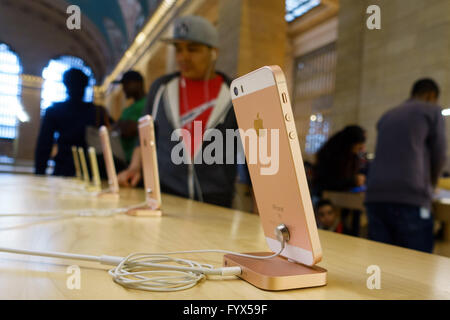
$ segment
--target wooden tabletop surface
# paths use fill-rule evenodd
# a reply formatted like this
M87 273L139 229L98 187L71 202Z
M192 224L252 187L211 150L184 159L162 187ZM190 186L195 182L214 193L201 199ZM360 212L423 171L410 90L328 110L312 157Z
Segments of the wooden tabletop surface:
M191 289L170 293L155 293L126 289L113 282L107 271L109 267L87 262L82 262L0 253L0 299L263 299L450 299L450 258L433 255L324 231L319 232L323 250L323 259L318 265L328 270L328 284L323 287L277 292L264 291L234 277L223 280L214 279L203 282ZM149 218L125 216L63 218L61 212L52 218L23 217L0 217L0 247L66 252L94 255L109 255L124 256L134 252L158 252L203 249L221 249L242 252L268 251L258 216L253 214L218 207L167 195L163 195L163 217ZM0 176L0 215L15 213L29 214L61 210L95 208L107 209L128 206L143 201L143 191L136 189L121 190L121 198L119 202L78 194L73 180L4 174ZM77 264L81 269L81 289L69 290L66 283L69 277L68 266ZM381 288L371 290L367 288L368 266L377 265L381 271ZM211 253L206 255L192 254L183 257L218 266L222 265L222 254Z

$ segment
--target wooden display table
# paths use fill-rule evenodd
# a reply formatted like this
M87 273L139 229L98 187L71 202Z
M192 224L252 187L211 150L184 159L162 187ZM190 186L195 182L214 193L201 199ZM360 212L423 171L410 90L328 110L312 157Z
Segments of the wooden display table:
M107 271L108 267L88 262L80 262L0 253L0 299L262 299L450 299L450 259L442 257L328 232L320 231L324 257L319 266L328 269L328 284L323 287L277 292L264 291L234 277L224 280L204 281L192 289L171 293L154 293L126 289L113 282ZM158 252L199 249L222 249L243 252L267 251L267 247L258 216L171 196L163 195L163 217L142 218L120 215L112 217L66 218L36 218L26 217L0 218L0 246L36 250L43 250L98 255L102 254L124 256L134 252ZM0 175L0 214L17 213L31 213L46 210L97 208L111 208L136 204L142 201L144 196L143 190L129 189L121 190L121 200L117 203L91 197L78 196L74 193L60 193L69 184L73 190L74 181L55 178L43 178L21 175ZM81 272L81 290L68 290L66 283L68 278L67 267L75 264L79 265ZM367 267L375 265L381 269L381 290L368 290L366 283L368 278ZM184 257L218 266L222 265L222 254L192 255Z

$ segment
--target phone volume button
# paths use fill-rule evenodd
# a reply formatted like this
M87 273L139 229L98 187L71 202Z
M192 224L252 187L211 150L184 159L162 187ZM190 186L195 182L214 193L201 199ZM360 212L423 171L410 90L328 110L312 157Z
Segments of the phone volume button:
M293 140L296 138L296 135L294 131L290 131L289 134L288 133L290 139Z
M285 120L289 122L293 119L292 118L290 114L288 113L286 113L285 116Z

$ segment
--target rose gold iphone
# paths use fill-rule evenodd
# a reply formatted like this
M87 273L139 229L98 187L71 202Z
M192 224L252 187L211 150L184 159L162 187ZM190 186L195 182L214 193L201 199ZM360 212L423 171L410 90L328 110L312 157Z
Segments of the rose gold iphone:
M280 67L276 66L266 66L234 80L231 85L231 94L239 128L253 187L257 205L265 235L268 245L272 251L279 252L281 245L274 233L275 228L281 224L286 225L289 231L290 237L281 255L292 260L311 267L321 260L322 252L299 143L292 110L289 99L285 77Z
M159 176L156 147L155 140L154 125L152 117L147 115L139 119L139 134L141 151L144 183L146 194L146 200L151 209L160 209L161 205L161 198Z
M109 187L109 191L113 193L119 193L119 187L117 175L114 162L111 146L109 137L108 130L104 125L99 130L99 134L101 142L102 148L105 164L108 180Z

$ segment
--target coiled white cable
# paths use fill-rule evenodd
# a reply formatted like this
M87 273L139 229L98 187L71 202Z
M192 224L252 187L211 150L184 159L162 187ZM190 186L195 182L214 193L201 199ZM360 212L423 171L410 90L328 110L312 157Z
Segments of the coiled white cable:
M202 264L195 261L185 259L173 258L158 254L135 253L128 256L120 262L116 268L109 270L109 273L115 282L127 288L149 291L160 291L165 292L185 290L194 286L201 281L208 275L216 274L217 275L237 275L241 273L240 268L229 269L225 268L214 269L212 265ZM161 264L163 263L172 263L176 265Z
M109 273L115 282L125 287L139 290L168 292L188 289L194 286L204 279L209 275L232 276L236 276L241 274L241 267L226 267L215 269L212 265L199 263L195 261L168 257L167 255L195 253L218 253L229 254L248 258L264 260L265 259L271 259L280 255L286 245L284 241L281 248L278 252L268 256L256 256L244 254L223 250L199 250L170 252L154 254L142 253L135 253L128 256L119 263L116 268L110 270ZM160 264L162 263L173 263L177 265Z
M237 276L241 274L241 267L229 267L215 268L211 265L205 264L190 260L169 257L166 255L196 253L212 253L210 252L230 254L255 259L270 259L280 255L284 249L289 236L287 230L282 238L280 251L269 256L256 256L244 254L223 250L198 250L160 253L134 253L124 257L109 256L105 255L99 256L94 256L75 254L47 252L5 248L0 247L0 252L4 252L37 256L98 262L105 265L112 265L116 267L108 271L115 282L126 288L149 291L164 292L170 292L183 290L191 288L210 275L229 276ZM281 241L280 234L277 234L277 238Z

